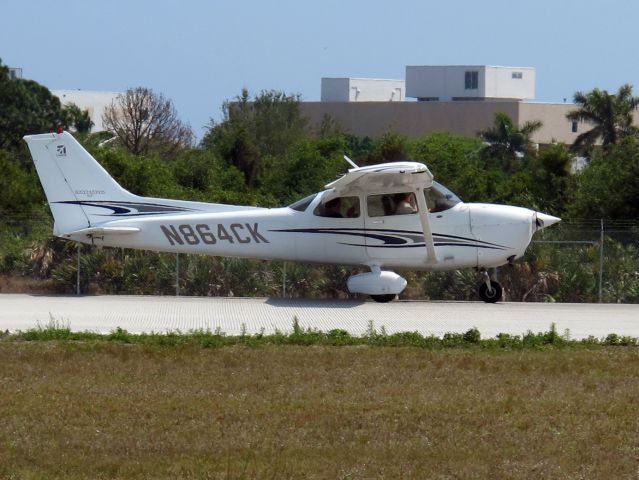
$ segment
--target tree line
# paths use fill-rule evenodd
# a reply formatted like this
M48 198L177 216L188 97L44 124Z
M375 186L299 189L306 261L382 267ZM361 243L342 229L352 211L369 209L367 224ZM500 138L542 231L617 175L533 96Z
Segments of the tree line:
M31 80L9 79L8 69L0 64L0 167L5 174L0 178L0 210L3 214L0 237L1 272L6 275L25 274L49 278L62 260L72 253L57 240L50 239L50 231L23 227L20 216L48 218L48 209L22 135L67 128L125 188L139 195L249 205L282 206L318 190L349 168L342 158L345 153L360 165L407 159L426 163L436 179L470 202L493 202L520 205L559 216L568 221L582 219L626 220L639 218L639 141L632 119L638 103L629 84L613 94L601 89L575 94L575 109L567 118L587 122L591 129L578 137L574 145L556 144L535 146L531 139L541 123L532 121L518 127L506 114L496 114L493 126L470 138L443 132L410 139L391 130L377 138L354 136L328 117L314 129L300 113L300 96L267 90L253 96L245 90L222 106L223 119L210 122L201 141L196 146L190 126L180 121L171 100L144 87L129 89L105 111L103 122L108 131L92 134L89 115L74 106L64 106L44 87ZM225 287L199 292L203 294L225 294L234 289ZM534 263L528 266L536 279L539 272ZM115 255L103 262L126 262ZM104 276L108 268L102 265L94 267ZM579 156L585 165L579 169L574 168ZM346 275L332 273L333 279ZM71 276L67 270L60 278Z

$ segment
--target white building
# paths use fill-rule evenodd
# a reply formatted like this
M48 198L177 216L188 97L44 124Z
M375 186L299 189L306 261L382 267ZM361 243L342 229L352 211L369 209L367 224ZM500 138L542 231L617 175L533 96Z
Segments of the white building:
M378 102L401 101L405 101L405 82L401 80L378 79L362 78L321 78L321 102Z
M9 67L9 78L12 79L22 79L23 77L22 68L16 67Z
M58 97L63 105L73 103L82 110L88 110L90 117L94 124L91 132L99 132L105 130L102 123L102 115L106 107L112 103L120 93L116 92L85 91L83 90L52 90L51 92Z
M416 98L423 101L488 100L532 100L535 96L535 69L530 67L510 67L479 65L464 65L430 66L406 66L406 96Z
M556 141L571 143L589 127L585 123L569 121L565 115L576 108L573 104L561 103L540 103L531 101L535 96L535 69L530 67L503 67L484 65L464 65L426 66L407 66L405 82L398 80L382 80L354 78L323 78L321 102L302 102L301 111L311 125L318 128L327 115L354 135L376 137L390 130L412 138L418 138L428 133L444 131L474 137L480 131L493 126L496 112L506 113L518 126L533 120L539 120L544 125L532 136L535 143L552 143ZM419 101L393 101L407 98ZM396 88L402 93L393 94Z

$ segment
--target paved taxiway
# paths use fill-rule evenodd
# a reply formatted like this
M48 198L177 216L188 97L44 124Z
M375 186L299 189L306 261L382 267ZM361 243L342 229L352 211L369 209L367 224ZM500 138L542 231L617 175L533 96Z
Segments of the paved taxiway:
M326 331L340 327L356 335L365 334L371 322L377 330L384 326L387 332L418 331L425 335L442 335L447 332L464 332L476 326L484 337L493 337L499 333L521 334L530 330L534 332L547 331L553 322L561 333L568 329L572 338L583 338L588 336L603 337L610 333L639 337L639 305L586 304L501 303L492 305L479 302L433 302L397 301L386 304L378 304L370 301L292 300L253 298L154 297L136 296L47 296L16 294L0 294L0 330L18 331L48 324L52 318L76 331L108 332L120 327L134 333L147 332L187 331L197 329L219 330L230 335L240 334L244 327L246 333L289 331L296 316L301 326Z

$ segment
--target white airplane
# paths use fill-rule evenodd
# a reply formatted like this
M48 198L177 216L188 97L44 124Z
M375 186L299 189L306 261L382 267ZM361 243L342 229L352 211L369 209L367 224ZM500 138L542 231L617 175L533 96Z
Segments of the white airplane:
M375 301L388 302L403 291L407 283L401 276L387 269L395 268L437 271L474 267L484 275L478 293L485 302L497 302L502 296L502 287L488 276L487 269L510 263L523 255L535 232L558 222L559 218L524 208L503 205L464 203L454 194L436 182L426 166L415 162L395 162L359 168L346 157L353 167L342 177L326 185L326 189L282 208L263 208L141 197L124 190L68 132L25 136L54 219L54 235L88 244L181 253L362 266L371 271L350 276L346 284L350 292L370 295Z

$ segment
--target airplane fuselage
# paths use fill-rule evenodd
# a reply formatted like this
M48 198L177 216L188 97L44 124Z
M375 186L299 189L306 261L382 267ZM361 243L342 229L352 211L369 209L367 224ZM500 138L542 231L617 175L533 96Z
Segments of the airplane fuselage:
M328 218L313 214L323 195L319 194L303 212L288 207L272 208L234 207L229 211L138 216L108 222L112 227L135 227L141 229L138 234L127 236L95 236L90 239L81 234L69 238L82 242L101 245L209 255L352 265L377 265L386 267L434 270L444 270L453 268L498 266L522 255L530 241L534 230L534 212L524 208L508 206L460 203L443 212L429 214L438 261L437 263L428 262L423 234L418 214L370 217L365 210L356 218Z

